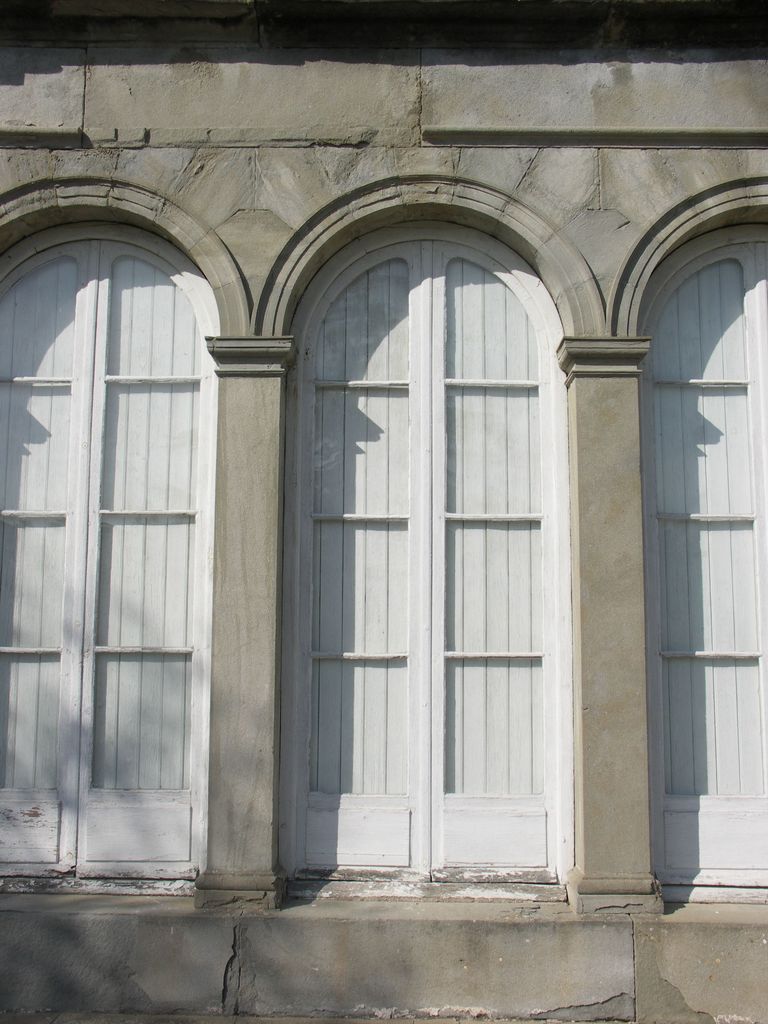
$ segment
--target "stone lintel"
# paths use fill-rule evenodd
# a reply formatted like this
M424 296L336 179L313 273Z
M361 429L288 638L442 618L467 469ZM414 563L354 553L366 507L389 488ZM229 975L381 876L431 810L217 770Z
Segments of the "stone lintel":
M599 337L564 337L558 347L557 354L560 367L566 375L566 385L569 386L575 377L584 377L639 376L641 372L641 363L649 351L651 338L647 337Z
M216 376L283 376L293 361L295 353L294 338L286 336L279 336L209 337L205 338L208 349L216 364Z

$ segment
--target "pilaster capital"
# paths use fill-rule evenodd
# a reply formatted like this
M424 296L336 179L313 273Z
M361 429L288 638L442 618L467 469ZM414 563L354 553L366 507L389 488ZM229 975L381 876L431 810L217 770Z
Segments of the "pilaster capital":
M641 363L649 351L651 338L647 337L599 337L564 337L558 347L557 354L560 367L566 375L566 385L569 386L575 377L593 377L638 376L641 372Z
M216 375L222 377L229 376L242 377L247 376L282 377L293 362L295 349L293 337L280 336L208 337L206 339L208 350L216 363Z

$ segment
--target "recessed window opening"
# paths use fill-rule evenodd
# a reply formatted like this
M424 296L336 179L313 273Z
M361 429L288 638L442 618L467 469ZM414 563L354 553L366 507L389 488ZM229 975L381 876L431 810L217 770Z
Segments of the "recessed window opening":
M298 537L290 613L294 624L286 673L292 708L287 719L295 785L286 794L285 862L293 873L341 877L388 872L438 880L496 878L553 881L558 868L558 680L563 638L552 627L563 613L561 580L552 571L561 536L553 450L562 443L562 420L552 415L551 360L558 337L553 308L529 269L513 258L513 268L473 246L437 237L383 245L333 275L304 323L296 459L299 486L292 512Z
M0 289L0 491L0 807L0 855L5 873L193 877L198 856L208 607L207 584L201 576L209 547L209 433L201 434L202 410L215 413L209 367L201 332L212 314L208 289L191 268L179 271L169 246L135 243L143 237L130 231L131 242L93 238L57 244L17 265Z

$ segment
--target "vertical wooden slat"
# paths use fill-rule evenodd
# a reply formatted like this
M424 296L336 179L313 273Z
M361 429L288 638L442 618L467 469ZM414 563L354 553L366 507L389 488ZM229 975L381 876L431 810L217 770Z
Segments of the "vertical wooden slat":
M763 740L761 724L760 678L757 663L740 662L735 664L739 745L739 765L740 793L747 795L765 795L765 773Z
M671 747L671 769L670 792L681 794L695 793L694 776L694 739L692 725L692 696L691 662L686 659L676 659L667 663L666 680L668 699L670 734L672 738Z
M722 371L725 378L735 380L748 378L746 351L745 320L743 313L744 281L741 265L734 260L725 260L718 263L720 283L721 308L720 312L721 324Z
M462 747L462 793L469 795L480 795L486 792L486 758L487 742L486 729L487 725L486 706L486 678L484 662L466 661L463 668L463 732L460 740Z
M394 795L405 794L408 790L408 716L407 667L405 661L390 661L386 668L387 699L386 704L386 775L385 792Z
M367 333L368 319L368 275L362 275L349 285L346 291L345 352L345 378L349 380L362 380L368 377L368 337Z
M365 738L363 781L362 791L371 794L387 793L387 755L388 735L385 726L388 720L387 711L387 664L370 662L364 667L364 685L365 693L363 734Z
M472 649L495 652L510 650L513 622L521 616L521 610L514 601L514 594L509 582L507 550L509 535L507 527L490 525L486 527L487 561L484 579L476 581L484 587L487 607L485 636L481 645ZM472 599L471 591L467 596L468 601ZM522 649L526 650L527 642Z
M486 739L485 794L504 795L508 790L510 770L510 750L511 738L509 730L509 707L510 691L509 666L506 662L487 661L485 665L486 685L486 724L485 731Z
M333 794L341 791L341 740L342 718L342 662L326 660L315 664L315 678L318 697L317 752L317 776L314 788L318 791Z
M727 665L719 665L715 673L715 718L716 726L715 747L717 787L716 792L720 795L734 795L740 793L740 778L738 748L738 714L735 669L735 665L731 663Z
M513 794L526 794L533 792L533 717L531 664L521 664L507 663L509 694L508 724L510 752L508 791Z
M690 727L692 747L692 773L693 779L691 792L698 794L712 791L716 788L715 727L713 666L705 662L690 660L687 664L690 681L689 700Z
M162 681L163 659L157 656L144 655L142 659L142 679L141 702L139 710L139 747L140 753L138 777L138 789L161 789L161 755L163 722L162 711Z

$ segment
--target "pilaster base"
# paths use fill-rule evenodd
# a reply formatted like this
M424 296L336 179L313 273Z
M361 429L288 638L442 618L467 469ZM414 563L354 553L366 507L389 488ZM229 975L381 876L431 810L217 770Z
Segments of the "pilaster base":
M569 875L566 885L569 904L574 912L580 914L596 914L663 913L663 901L658 883L652 875L623 876L613 877L586 877L580 869L576 868Z
M285 891L285 877L275 873L253 874L230 874L215 872L204 872L196 878L194 904L196 909L219 909L226 908L258 913L279 909L282 904Z

